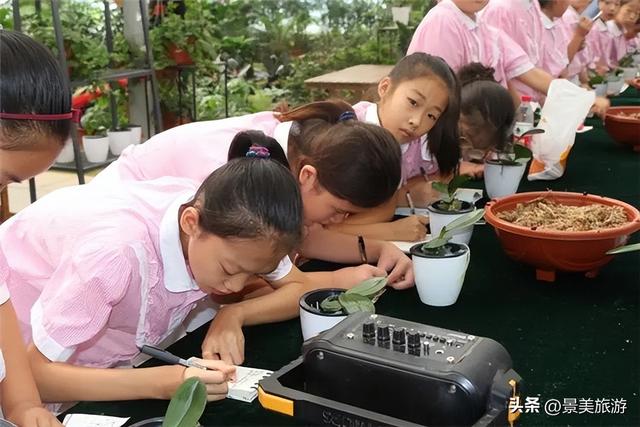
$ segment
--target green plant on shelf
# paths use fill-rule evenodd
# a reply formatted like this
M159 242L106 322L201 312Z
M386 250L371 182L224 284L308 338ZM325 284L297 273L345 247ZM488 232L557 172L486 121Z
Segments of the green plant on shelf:
M86 135L91 136L101 136L106 135L106 131L111 125L111 118L109 98L105 96L103 96L96 99L93 105L86 109L82 116L80 123Z

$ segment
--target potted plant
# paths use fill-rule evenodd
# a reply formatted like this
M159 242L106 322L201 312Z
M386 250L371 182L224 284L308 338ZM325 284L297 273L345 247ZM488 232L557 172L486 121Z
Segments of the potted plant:
M602 97L606 96L607 92L607 83L604 77L592 71L589 80L589 85L593 88L596 93L596 96Z
M108 104L108 101L105 97L103 102L102 98L97 100L94 105L85 110L81 120L81 124L84 134L82 140L85 153L88 161L94 163L102 162L106 161L109 150L109 138L106 133L108 127L110 126L111 120Z
M124 151L124 149L133 143L132 128L129 127L125 93L123 88L117 88L112 90L111 94L115 97L116 102L115 103L117 111L117 126L107 131L109 139L109 145L112 154L118 156Z
M303 339L307 340L332 327L352 313L362 311L375 312L374 302L384 292L387 281L385 277L367 279L349 290L332 288L310 291L302 296L299 303L300 309L300 317Z
M184 381L173 396L170 402L164 417L155 418L144 420L133 425L130 427L196 427L200 425L199 420L203 413L207 402L207 393L205 385L197 377L191 377Z
M412 257L416 286L421 301L427 305L438 306L449 306L456 302L463 284L470 257L470 248L465 244L451 242L457 230L464 230L470 227L484 215L484 210L480 209L468 213L459 217L442 228L436 238L424 243L414 245L410 251Z
M629 80L635 78L638 70L634 63L633 57L631 53L626 55L619 61L618 66L622 71L622 77L623 81Z
M527 164L532 157L532 153L528 148L516 143L506 144L504 149L496 152L494 157L485 160L484 174L484 178L487 195L491 198L498 198L516 193L520 182L525 172Z
M618 69L609 73L606 78L607 84L607 95L615 96L619 94L624 84L624 81L622 77L623 71L624 70Z
M457 190L472 177L466 175L457 175L448 183L436 182L432 183L432 188L437 191L443 194L442 198L427 207L429 214L431 235L438 235L444 226L475 209L474 205L468 201L464 201L457 197ZM471 238L473 230L473 223L466 229L458 229L452 237L452 242L463 244L468 244Z

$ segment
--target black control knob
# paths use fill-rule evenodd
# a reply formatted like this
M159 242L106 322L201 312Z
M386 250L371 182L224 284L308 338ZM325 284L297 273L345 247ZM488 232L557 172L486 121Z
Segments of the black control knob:
M378 341L389 341L390 339L390 334L389 327L388 325L384 323L379 323L377 329L377 337Z
M407 342L409 347L419 347L420 345L420 337L418 332L414 331L409 331L407 335Z
M406 338L404 329L394 329L393 334L393 344L397 345L401 345L405 344Z
M363 322L362 332L363 338L371 338L375 336L375 325L373 321L368 321L364 323Z

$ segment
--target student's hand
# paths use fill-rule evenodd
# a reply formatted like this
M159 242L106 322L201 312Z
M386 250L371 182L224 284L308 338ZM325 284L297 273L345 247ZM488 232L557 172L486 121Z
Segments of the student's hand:
M62 425L53 414L42 407L31 407L31 408L24 410L19 417L13 419L11 420L19 426L40 427L61 427Z
M460 162L460 175L469 175L474 179L478 179L482 178L484 171L484 164L480 164L464 161Z
M375 277L383 277L387 275L387 271L378 267L367 264L364 264L356 267L348 267L337 270L334 271L333 282L337 287L343 287L350 288L365 280Z
M209 329L201 347L203 358L215 360L219 359L229 364L240 365L244 359L244 336L242 331L243 319L240 310L236 309L232 304L228 306L224 306L220 309L211 323Z
M596 97L596 98L593 105L591 109L592 112L602 118L604 118L608 109L610 106L610 100L605 97Z
M575 33L579 36L583 38L586 37L592 28L594 24L591 20L586 17L582 16L584 17L581 17L575 29Z
M398 290L408 288L414 285L414 277L412 261L397 247L393 243L386 242L382 247L378 261L377 266L389 273L387 277L388 281L388 286Z
M428 222L428 217L421 215L413 215L391 222L390 225L392 229L392 234L395 240L406 241L416 241L425 239L426 235L426 225Z
M193 367L185 368L183 376L183 381L192 377L197 377L205 384L207 391L207 401L213 401L221 400L226 398L228 390L227 381L231 380L235 372L235 366L230 365L220 360L206 360L195 358L191 358L196 362L208 368L207 370Z

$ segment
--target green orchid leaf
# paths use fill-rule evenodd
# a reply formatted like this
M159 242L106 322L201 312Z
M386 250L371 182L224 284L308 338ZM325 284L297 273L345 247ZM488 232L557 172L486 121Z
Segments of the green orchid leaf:
M322 311L326 313L333 313L342 310L342 306L338 300L338 298L335 294L326 298L321 302L320 306Z
M477 209L473 211L459 217L445 226L444 229L446 229L445 235L447 235L454 231L459 229L463 229L473 225L480 219L484 216L484 209Z
M425 251L430 249L434 249L445 245L449 240L449 238L443 238L439 237L429 241L422 245L422 250Z
M636 244L627 245L618 247L614 249L610 250L605 253L608 255L612 255L640 250L640 243L636 243Z
M453 198L453 196L457 190L459 188L472 178L468 175L457 175L449 182L447 191Z
M375 306L368 297L362 295L356 294L349 294L345 292L338 297L340 303L346 312L350 314L357 312L375 312Z
M376 295L379 291L385 287L387 283L387 277L375 277L363 281L354 287L350 289L345 292L347 294L355 294L371 298Z
M191 377L182 383L171 399L162 426L165 427L194 427L198 425L198 422L205 408L207 401L207 393L205 385L196 377Z
M526 161L527 161L532 158L532 154L531 150L524 146L523 145L515 144L513 147L514 152L515 156L515 161L518 162L522 159L526 159Z
M437 191L441 193L448 194L448 185L444 183L440 182L432 182L432 188Z

